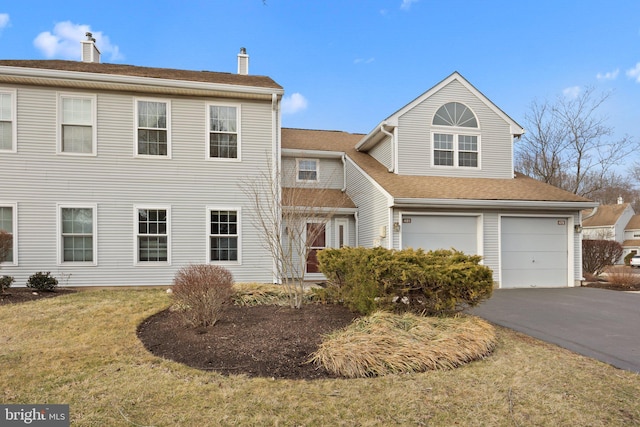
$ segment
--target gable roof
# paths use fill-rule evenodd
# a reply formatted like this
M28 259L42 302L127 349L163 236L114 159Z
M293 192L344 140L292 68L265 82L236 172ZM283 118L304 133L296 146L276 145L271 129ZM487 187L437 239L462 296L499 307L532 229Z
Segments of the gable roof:
M562 206L568 203L578 209L595 206L595 203L585 198L517 173L513 179L471 178L400 175L388 172L387 168L367 153L357 151L355 147L359 135L342 132L282 128L282 146L290 149L342 151L359 168L378 184L395 200L396 204L427 204L431 201L484 201L488 204L502 202L543 202L552 205Z
M382 121L356 145L356 149L365 151L379 141L380 138L384 137L384 133L380 130L384 126L397 126L399 118L407 112L415 107L452 82L457 81L478 98L506 122L510 125L512 135L519 136L525 133L523 128L467 80L459 73L456 71L450 75L415 99Z
M626 224L625 230L639 230L640 228L640 214L636 214L631 217L631 218L627 225Z
M64 87L163 93L183 95L224 96L231 92L240 97L259 97L269 100L273 92L281 96L284 92L283 88L269 77L205 71L196 71L134 66L130 65L57 60L0 60L0 83L23 84Z
M601 205L591 210L583 211L583 218L582 223L583 227L597 227L614 226L626 209L630 206L629 203L621 203L623 204Z

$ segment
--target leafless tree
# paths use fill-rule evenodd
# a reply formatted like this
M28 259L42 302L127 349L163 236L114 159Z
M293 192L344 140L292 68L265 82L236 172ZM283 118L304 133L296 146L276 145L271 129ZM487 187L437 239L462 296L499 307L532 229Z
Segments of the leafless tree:
M268 167L258 179L243 183L243 190L250 198L256 212L255 223L262 235L262 242L273 258L278 281L285 286L289 295L291 307L301 308L305 289L305 279L307 264L314 249L312 244L326 232L326 226L334 216L337 208L328 202L335 198L335 190L313 186L297 186L285 188L280 187L282 182L296 182L285 178L296 171L282 171L279 166L275 168Z
M597 94L593 88L587 88L574 98L558 97L554 103L534 101L525 117L525 122L528 132L516 146L516 167L527 175L585 197L591 197L607 186L616 167L620 165L627 156L637 148L637 143L627 136L617 139L613 139L613 129L606 124L606 117L599 115L599 109L609 97L610 93Z

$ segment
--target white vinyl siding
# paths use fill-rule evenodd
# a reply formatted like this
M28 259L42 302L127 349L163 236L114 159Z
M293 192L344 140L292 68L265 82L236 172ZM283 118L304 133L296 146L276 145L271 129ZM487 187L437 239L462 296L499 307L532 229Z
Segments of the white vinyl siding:
M137 99L135 113L136 130L135 137L136 144L134 153L138 156L153 158L171 158L171 104L169 100L147 99Z
M513 174L512 149L513 141L509 124L493 110L458 81L453 81L399 117L397 132L397 152L398 171L407 175L467 177L472 178L512 178ZM435 133L448 133L478 135L479 152L478 159L479 167L435 167L433 160L433 141L431 136ZM478 129L458 127L436 126L432 125L432 120L438 108L451 101L461 102L472 110L477 117ZM452 127L456 132L451 132Z
M58 120L59 120L57 132L58 148L59 153L81 155L96 155L96 138L97 134L96 123L96 95L90 95L70 94L62 93L59 94L58 111Z
M12 234L13 242L13 246L3 263L17 265L17 226L16 222L17 214L17 205L14 203L10 204L4 203L0 203L0 230L2 230Z
M384 165L388 169L394 167L392 164L392 148L391 139L389 136L385 136L385 138L374 146L368 153L380 163Z
M207 104L207 159L241 161L241 110L240 105L234 104Z
M240 208L230 208L208 207L207 212L208 246L207 246L208 262L218 264L241 264L241 212Z
M17 138L16 111L16 90L9 90L0 88L0 152L4 151L11 152L16 152Z
M165 263L170 264L171 246L171 209L167 206L160 207L156 206L136 206L134 215L136 227L135 233L136 249L136 264L155 263Z
M337 158L308 158L299 158L283 157L282 162L282 187L290 187L301 186L310 188L333 189L342 189L344 186L344 168L341 159ZM299 172L298 161L315 160L317 167L317 180L298 180Z
M68 263L97 265L97 234L96 229L97 206L59 204L58 207L58 235L59 239L58 250L58 264L64 264Z

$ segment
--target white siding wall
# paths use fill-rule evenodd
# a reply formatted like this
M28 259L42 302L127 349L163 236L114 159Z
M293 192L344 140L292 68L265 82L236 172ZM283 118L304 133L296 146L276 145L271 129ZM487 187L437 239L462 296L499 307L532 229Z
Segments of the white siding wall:
M388 169L394 166L391 164L392 160L392 152L391 154L392 147L389 136L387 136L367 153L375 158L379 162L384 165Z
M389 220L388 198L362 174L361 170L354 166L350 160L347 160L347 192L350 197L358 208L359 215L358 220L358 246L371 247L377 244L384 247L388 247L388 239L392 239L393 235L388 228ZM379 238L380 230L382 226L387 226L387 236L384 240Z
M459 82L454 81L449 84L420 104L400 117L398 131L398 174L417 175L498 178L509 178L513 176L512 152L512 139L509 126L505 121ZM445 102L461 102L471 108L478 119L480 130L480 158L481 168L435 168L431 167L432 160L431 135L432 128L431 124L435 113Z
M20 87L17 94L18 150L16 154L0 154L0 200L18 202L19 265L3 267L3 274L16 276L16 285L24 285L28 276L38 271L50 271L54 276L71 275L68 286L103 285L162 285L170 283L177 269L189 263L202 263L207 261L207 206L241 209L242 265L227 265L237 281L272 281L272 260L260 243L260 233L255 230L251 204L242 191L243 182L267 167L267 153L271 153L272 135L271 103L241 102L242 163L206 160L206 103L216 101L211 99L170 98L172 111L172 159L134 158L134 96L127 94L97 93L98 121L97 157L56 155L56 90ZM97 204L98 266L57 265L56 203L76 203ZM134 265L134 205L168 206L171 210L171 265Z
M313 188L330 189L342 189L344 185L344 180L343 165L341 159L331 159L323 158L317 159L319 161L319 181L315 182L296 182L297 172L296 159L301 157L282 157L282 183L283 187L291 187L300 186ZM309 158L316 159L315 157L311 156Z

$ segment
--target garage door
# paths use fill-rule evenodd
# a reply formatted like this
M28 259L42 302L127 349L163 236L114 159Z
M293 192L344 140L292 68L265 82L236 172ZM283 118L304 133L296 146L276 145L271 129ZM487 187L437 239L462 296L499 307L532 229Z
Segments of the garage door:
M478 254L478 216L452 216L430 215L403 215L402 220L402 248L422 248L426 250L447 249L453 248L468 254Z
M516 217L501 217L501 287L505 288L528 287L568 287L568 218Z

